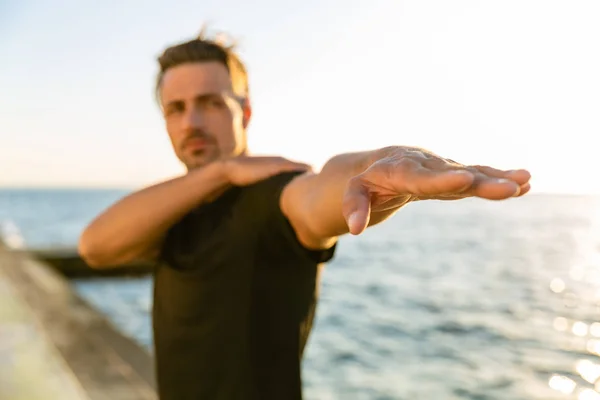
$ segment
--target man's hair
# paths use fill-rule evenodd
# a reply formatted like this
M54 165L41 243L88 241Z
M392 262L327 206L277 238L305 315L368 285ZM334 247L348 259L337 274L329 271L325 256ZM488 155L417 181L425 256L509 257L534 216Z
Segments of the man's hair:
M168 47L158 59L160 69L156 81L156 93L157 99L160 99L160 90L164 74L170 69L183 64L198 62L217 62L226 67L230 74L234 93L243 97L247 97L249 93L249 89L247 72L244 64L236 53L236 43L230 39L227 35L220 34L212 38L208 37L205 25L200 33L195 39Z

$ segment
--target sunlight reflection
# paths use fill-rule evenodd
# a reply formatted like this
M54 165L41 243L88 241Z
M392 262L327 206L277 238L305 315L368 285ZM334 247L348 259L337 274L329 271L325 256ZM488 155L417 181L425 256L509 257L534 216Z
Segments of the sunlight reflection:
M568 328L568 322L566 318L562 317L556 317L554 320L553 325L555 330L560 331L566 331Z
M554 276L549 283L550 292L557 294L565 308L561 312L562 316L555 317L552 324L556 331L574 335L569 340L584 338L587 352L595 356L600 356L600 321L597 314L600 309L600 245L600 206L597 210L597 217L594 222L595 231L591 234L582 234L577 243L581 250L578 259L568 269L568 275L562 277ZM549 387L576 400L600 400L600 360L590 358L589 360L581 359L575 363L574 368L582 380L580 384L575 382L576 378L571 378L555 373L549 381ZM579 339L570 343L581 343Z
M555 293L559 293L563 292L566 286L563 280L559 278L555 278L551 281L550 285L550 289Z
M591 324L590 329L590 334L595 337L600 337L600 324L599 322L595 322Z
M578 321L573 324L572 329L573 334L580 337L584 337L587 335L588 331L588 324L585 323L580 321Z
M591 270L586 277L586 280L593 284L597 284L596 285L600 283L600 271L597 271L599 270L595 268Z
M597 392L591 389L586 389L579 393L578 400L600 400L600 394Z
M585 275L585 269L582 265L577 265L570 270L569 274L570 278L574 281L580 281L584 279Z
M577 371L583 379L592 384L594 384L600 377L600 365L594 363L588 360L580 360L575 367Z
M576 383L569 378L564 376L555 375L550 378L549 383L549 387L561 393L566 394L571 394L576 387Z
M598 340L592 339L587 342L587 346L586 347L588 352L592 354L599 355L600 355L600 341Z
M565 293L563 298L564 306L568 308L577 308L579 305L579 300L578 296L574 293L570 292L566 292L568 293Z

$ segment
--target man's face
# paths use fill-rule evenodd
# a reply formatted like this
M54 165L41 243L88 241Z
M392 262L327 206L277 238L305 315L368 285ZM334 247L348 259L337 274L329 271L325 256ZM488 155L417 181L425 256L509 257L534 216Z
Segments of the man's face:
M172 68L165 73L160 90L161 103L168 133L176 155L188 170L199 167L223 157L237 156L246 152L246 143L245 129L250 116L248 103L233 94L230 74L225 66L217 62L188 63Z

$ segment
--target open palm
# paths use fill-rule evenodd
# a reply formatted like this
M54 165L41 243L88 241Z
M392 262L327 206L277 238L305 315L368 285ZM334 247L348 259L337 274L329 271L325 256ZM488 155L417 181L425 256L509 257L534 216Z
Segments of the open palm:
M413 147L395 147L389 149L388 154L374 163L364 172L350 180L343 200L343 211L351 233L357 234L363 231L368 225L370 213L399 207L410 201L431 199L442 200L455 200L470 197L476 197L492 200L501 200L524 195L530 188L530 173L524 169L505 171L486 166L467 166L439 156L427 150Z

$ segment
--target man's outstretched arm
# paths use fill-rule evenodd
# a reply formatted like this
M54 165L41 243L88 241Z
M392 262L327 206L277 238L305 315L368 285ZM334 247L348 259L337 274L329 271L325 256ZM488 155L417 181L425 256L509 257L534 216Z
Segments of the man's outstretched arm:
M305 174L293 180L284 188L280 201L281 209L290 221L300 241L309 248L317 249L330 247L338 236L346 233L359 234L367 227L380 223L406 204L412 201L429 199L450 200L473 197L495 200L500 200L523 195L529 190L530 173L525 170L504 171L485 166L466 166L444 158L424 149L412 147L393 146L366 152L337 155L327 162L319 174Z

